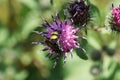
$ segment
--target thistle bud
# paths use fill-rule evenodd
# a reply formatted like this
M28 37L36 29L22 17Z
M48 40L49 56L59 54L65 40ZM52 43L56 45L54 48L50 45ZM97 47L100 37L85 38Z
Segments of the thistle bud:
M68 11L71 16L72 20L73 18L74 24L76 24L82 26L87 24L87 23L90 19L89 7L90 6L86 4L84 0L80 0L80 2L76 0L75 2L72 2L69 4Z
M110 23L111 30L114 31L120 32L120 6L115 8L113 4L112 7L112 15Z

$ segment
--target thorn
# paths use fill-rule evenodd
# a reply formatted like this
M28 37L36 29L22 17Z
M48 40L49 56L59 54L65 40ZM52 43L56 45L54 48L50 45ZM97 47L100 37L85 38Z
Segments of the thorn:
M51 54L49 52L48 55L47 53L45 57L47 57Z
M81 26L81 27L85 27L87 24L86 23Z
M57 19L60 19L59 13L57 11L56 15Z
M65 9L64 12L64 21L66 18L66 14L67 14Z
M32 42L32 44L38 44L38 42Z
M38 27L42 28L43 26L42 25L38 25Z
M73 18L79 13L77 11L76 11L72 18Z
M55 16L51 15L52 19L54 19L54 17Z
M42 45L46 43L42 42L32 42L32 44L37 44Z
M112 2L112 8L114 8L114 4Z
M51 26L51 25L46 19L45 22L50 28Z
M73 23L73 19L71 17L70 19L71 23Z
M66 62L66 58L64 58L64 65Z
M55 56L50 60L57 60L56 57L57 59L57 55Z
M40 34L41 36L42 32L36 31L35 31L31 31L37 34Z
M73 58L73 54L70 50L71 58Z
M35 31L31 31L33 32L40 35L45 36L45 34L48 34L48 32L43 32Z
M67 54L65 52L64 57L64 63L66 63L66 58Z
M53 67L54 69L56 67L57 63L55 60Z
M67 21L65 19L65 25L67 25Z
M46 51L50 49L47 47L43 49L42 50L42 51Z
M48 27L44 24L42 24L41 27L43 27L47 28Z
M54 23L55 22L57 26L58 24L56 20L55 19Z
M52 14L51 18L52 16L53 22L55 22L57 26L58 24L56 20Z
M46 55L46 57L51 58L53 54L49 53Z
M53 30L56 31L56 29L52 28L53 27L49 27Z
M62 29L62 23L61 21L60 26Z
M43 32L35 31L31 31L42 36L46 38L48 38L46 34L49 34L47 32Z

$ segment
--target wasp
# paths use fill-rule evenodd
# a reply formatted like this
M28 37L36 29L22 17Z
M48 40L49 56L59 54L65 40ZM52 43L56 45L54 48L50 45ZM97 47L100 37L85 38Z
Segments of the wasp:
M59 58L62 54L62 50L63 51L59 44L59 35L61 32L62 31L54 30L51 34L51 35L49 39L47 36L44 35L48 33L44 32L32 31L34 32L41 35L45 37L45 41L43 42L38 42L40 43L33 42L33 44L43 44L49 46L45 48L41 51L46 51L50 49L52 50L52 53L48 53L46 56L50 58L51 58L54 53L55 53L56 56L52 59L54 59L58 58L59 60Z
M52 32L50 38L49 38L45 40L45 44L52 49L53 53L56 53L56 55L53 59L59 58L61 56L62 52L62 48L60 47L58 39L59 37L60 32L56 30ZM49 53L47 56L50 57L53 55Z

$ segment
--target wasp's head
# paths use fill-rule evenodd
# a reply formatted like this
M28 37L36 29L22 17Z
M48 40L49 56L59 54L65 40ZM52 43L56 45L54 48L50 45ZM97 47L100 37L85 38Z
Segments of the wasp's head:
M58 33L59 35L58 31L53 31L51 34L50 38L51 40L55 40L58 39Z

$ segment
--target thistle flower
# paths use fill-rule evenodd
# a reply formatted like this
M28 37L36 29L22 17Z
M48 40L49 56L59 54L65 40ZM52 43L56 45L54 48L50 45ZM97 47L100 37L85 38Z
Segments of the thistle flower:
M79 24L81 26L88 24L87 23L90 19L89 5L85 4L85 1L84 0L80 0L80 2L77 0L74 2L70 3L69 8L68 6L68 11L73 19L73 20L75 24Z
M72 20L66 21L67 20L63 20L61 21L59 17L59 14L57 14L55 19L52 15L53 20L52 23L50 23L45 20L45 24L43 24L43 28L44 26L45 28L47 31L48 32L44 32L34 31L34 32L41 35L45 38L45 41L43 42L38 42L41 44L45 44L46 46L47 47L42 50L44 51L48 50L51 52L47 55L50 59L51 58L56 61L56 60L60 59L60 57L64 56L64 62L66 62L67 53L69 52L71 53L74 48L80 48L79 43L77 43L77 38L78 40L79 36L76 36L76 32L77 33L79 29L77 28L75 29L72 25ZM72 57L72 54L71 55Z
M112 18L110 22L110 26L113 31L115 31L120 32L120 6L116 8L115 9L113 4L112 7Z

